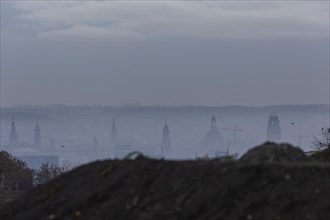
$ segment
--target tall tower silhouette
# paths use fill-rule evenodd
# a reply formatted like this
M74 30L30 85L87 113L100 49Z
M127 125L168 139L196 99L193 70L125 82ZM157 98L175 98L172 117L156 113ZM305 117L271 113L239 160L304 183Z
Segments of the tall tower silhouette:
M15 120L14 119L14 113L12 116L11 130L9 136L9 146L17 146L18 140L18 136L16 132Z
M224 148L224 141L222 136L218 130L217 127L216 123L216 119L214 115L213 115L211 119L211 125L209 130L206 136L203 141L204 145L205 146L207 151L212 154L216 154L219 150Z
M110 143L112 147L116 146L117 144L117 129L115 121L115 120L114 116L113 119L111 129L111 138Z
M268 120L267 135L267 140L269 141L280 142L281 140L281 134L280 121L278 115L275 113L271 113Z
M165 124L163 128L162 143L161 145L164 156L166 158L170 157L171 152L171 148L170 137L169 128L167 122L167 118L165 118Z
M39 124L37 120L37 123L35 127L34 142L34 146L38 148L41 148L41 134Z
M214 115L213 115L211 119L211 129L216 129L216 119Z

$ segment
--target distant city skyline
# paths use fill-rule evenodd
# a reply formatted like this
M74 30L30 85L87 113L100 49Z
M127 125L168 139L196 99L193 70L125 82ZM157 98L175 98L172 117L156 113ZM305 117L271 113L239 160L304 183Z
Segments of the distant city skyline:
M139 103L145 106L152 105L180 106L184 105L225 106L229 105L262 106L288 104L329 104L329 1L242 1L228 2L200 1L160 1L156 2L130 1L1 1L1 58L0 103L2 108L17 105L46 105L51 104L112 106Z
M259 108L237 107L232 108L194 107L181 107L165 108L153 107L129 108L125 107L121 108L105 108L58 106L17 108L14 114L10 109L1 109L1 147L11 146L39 148L48 149L56 142L57 150L62 146L67 146L66 150L78 146L86 149L103 148L119 146L127 146L128 143L133 142L138 145L143 145L151 147L158 152L162 151L166 154L166 150L174 151L185 157L188 147L192 156L197 149L201 150L208 146L212 152L220 153L226 151L228 146L241 152L252 146L259 144L267 140L274 140L293 143L300 147L303 142L306 149L311 146L307 144L317 135L321 128L329 124L328 106L311 105L313 106L284 106ZM222 151L214 151L213 147L218 144ZM273 115L276 117L274 126L270 127ZM169 119L169 126L164 122L164 117ZM123 151L117 151L121 156Z

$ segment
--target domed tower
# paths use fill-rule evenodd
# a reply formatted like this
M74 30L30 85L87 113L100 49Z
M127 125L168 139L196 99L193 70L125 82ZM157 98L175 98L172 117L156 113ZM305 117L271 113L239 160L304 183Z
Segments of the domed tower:
M224 141L222 136L218 130L217 127L216 123L216 119L214 115L213 115L211 119L211 126L206 136L203 141L204 145L211 154L214 153L215 153L222 148L224 148Z
M279 142L281 141L281 133L280 122L279 118L277 114L273 112L269 117L268 121L267 132L267 139L268 141Z
M167 118L165 118L165 124L163 128L162 143L162 145L161 145L164 156L166 158L170 157L171 152L171 148L170 137L169 128L167 122Z
M11 130L9 136L9 145L10 147L14 147L17 146L18 140L18 136L16 132L15 120L14 119L14 113L12 116Z
M34 142L34 146L38 148L41 148L41 135L40 128L37 120L37 123L35 127Z

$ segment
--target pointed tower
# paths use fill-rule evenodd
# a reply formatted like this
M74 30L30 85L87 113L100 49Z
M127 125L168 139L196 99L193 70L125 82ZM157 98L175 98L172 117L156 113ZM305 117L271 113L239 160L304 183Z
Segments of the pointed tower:
M16 132L15 120L14 119L14 113L12 116L11 130L9 136L9 146L14 147L12 146L17 146L18 140L18 136Z
M170 137L169 128L167 122L167 118L165 118L165 124L163 128L162 143L161 145L164 156L166 158L170 157L171 153L171 148Z
M213 115L211 119L211 129L216 129L216 119L214 115Z
M117 128L115 122L115 118L113 117L112 125L111 130L111 138L110 143L112 147L115 147L117 144Z
M280 121L278 116L274 111L269 117L268 121L267 134L267 139L268 141L279 142L281 141L281 134Z
M209 130L206 136L203 141L205 147L207 151L208 152L212 155L216 155L219 150L223 150L224 146L224 141L222 136L218 130L217 127L216 123L216 119L214 115L213 115L211 119L211 125Z
M35 127L34 142L34 146L37 148L41 148L41 134L39 124L37 120L37 123Z

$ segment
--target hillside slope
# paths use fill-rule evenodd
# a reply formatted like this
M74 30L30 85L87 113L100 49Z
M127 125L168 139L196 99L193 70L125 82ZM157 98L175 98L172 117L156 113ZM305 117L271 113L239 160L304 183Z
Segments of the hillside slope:
M134 160L118 160L97 162L80 167L48 183L29 192L21 198L3 208L0 212L0 219L20 219L24 220L49 219L139 219L143 220L180 219L288 219L330 219L330 163L262 163L250 164L239 162L200 161L171 161L153 160L140 157Z

